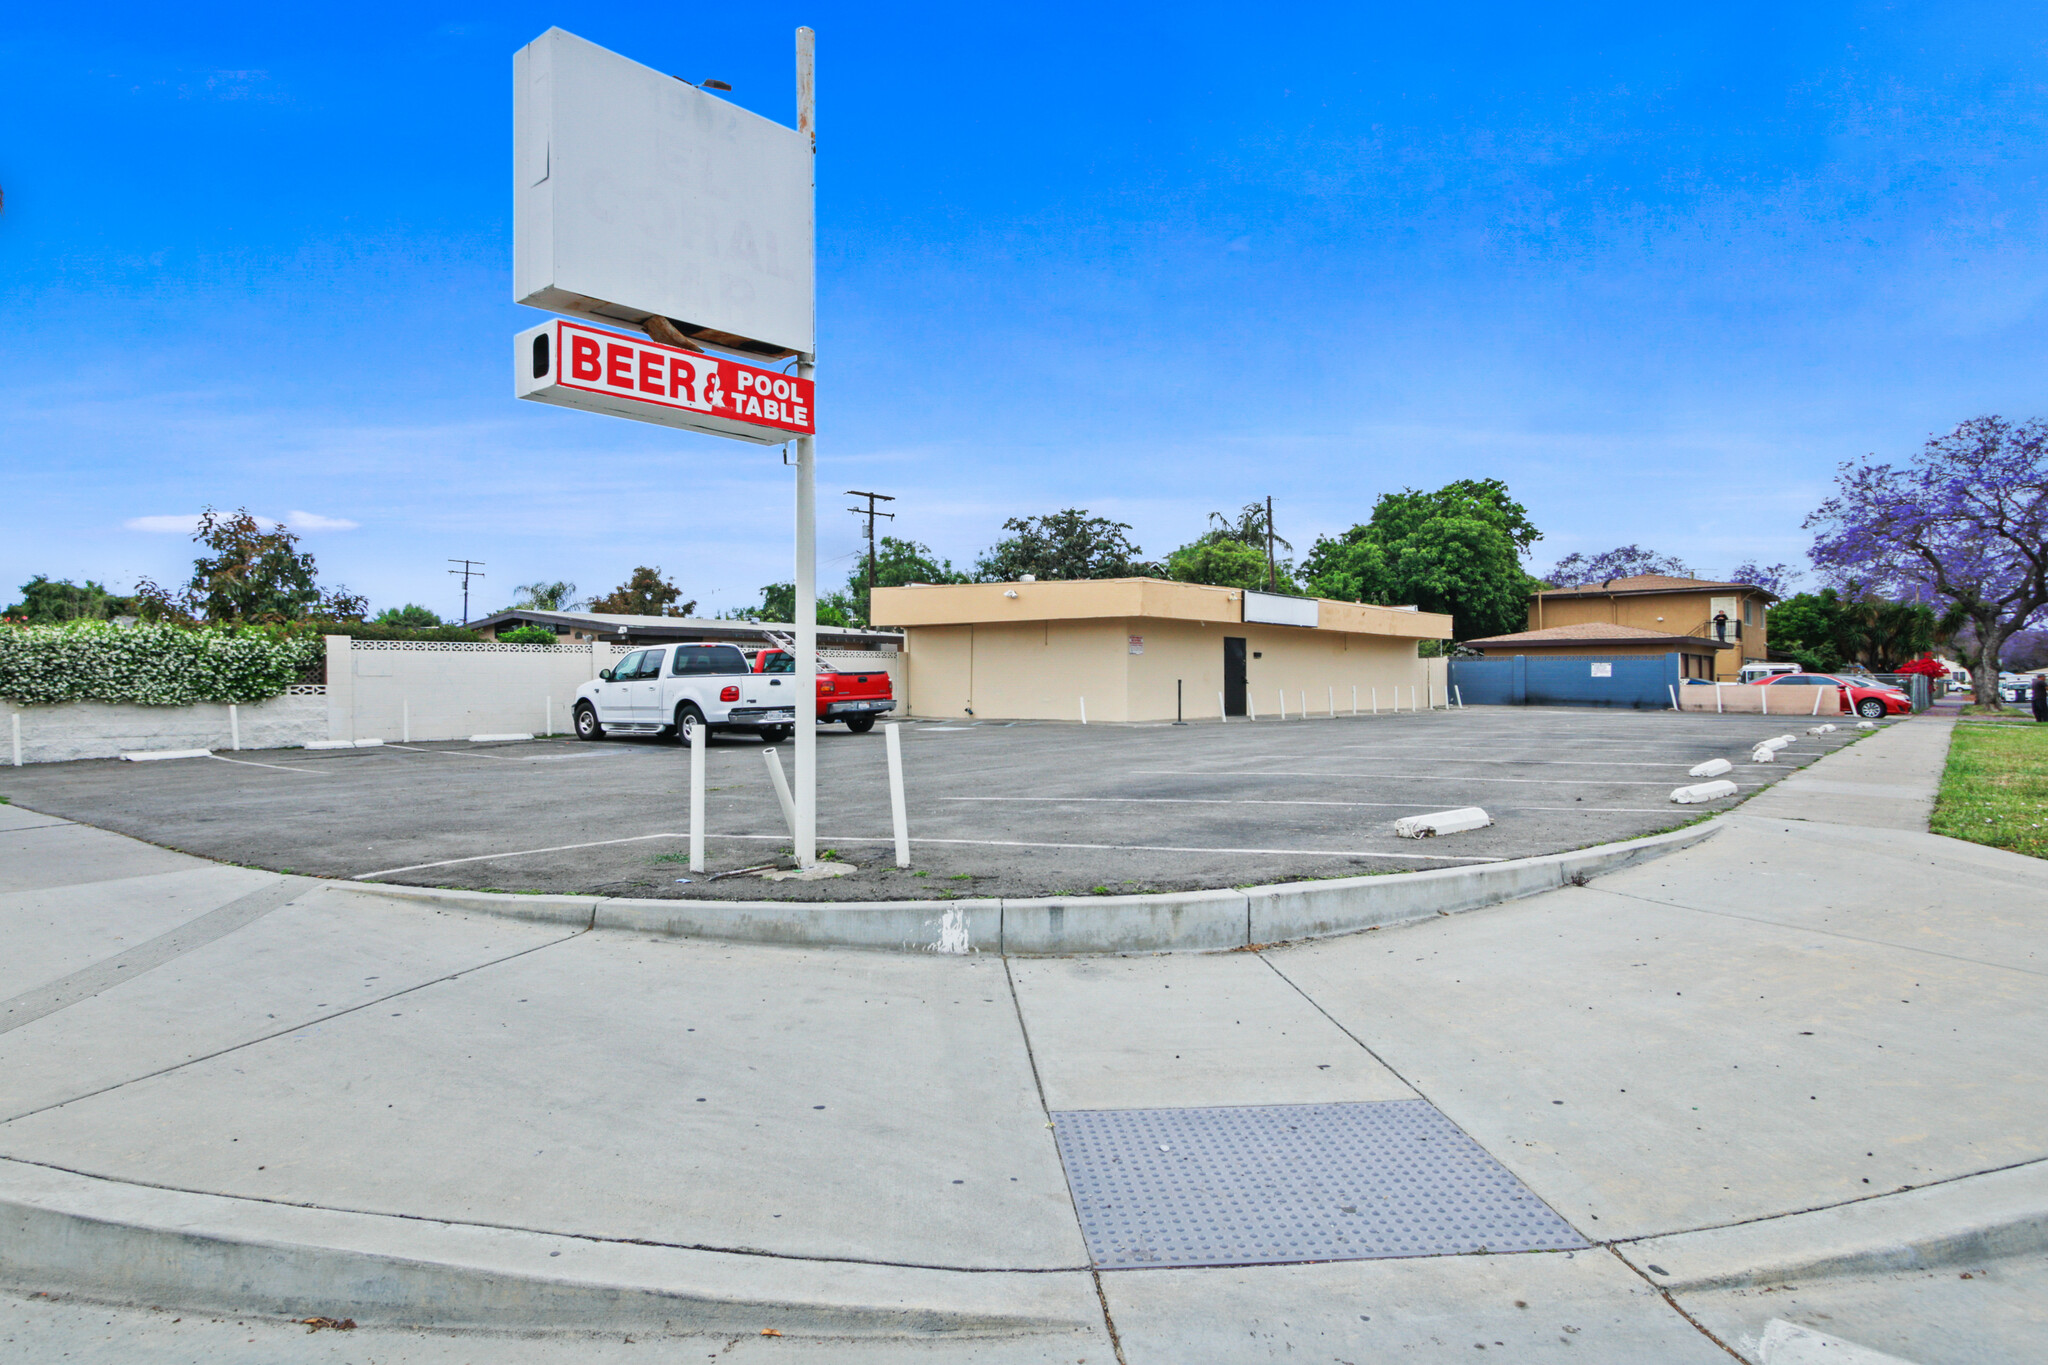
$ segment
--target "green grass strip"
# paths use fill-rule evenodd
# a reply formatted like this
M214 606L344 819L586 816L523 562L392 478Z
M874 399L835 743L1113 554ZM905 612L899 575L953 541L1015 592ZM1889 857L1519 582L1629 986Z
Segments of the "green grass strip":
M1961 725L1956 728L1931 822L1932 832L2048 859L2048 725Z

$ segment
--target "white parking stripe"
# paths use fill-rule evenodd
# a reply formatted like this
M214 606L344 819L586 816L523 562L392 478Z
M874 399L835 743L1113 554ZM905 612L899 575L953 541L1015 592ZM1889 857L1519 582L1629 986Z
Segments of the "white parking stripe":
M1428 781L1451 785L1467 783L1483 783L1554 786L1559 785L1612 786L1617 785L1670 786L1669 781L1645 781L1617 779L1609 781L1558 778L1524 779L1471 776L1441 773L1409 774L1257 770L1128 770L1136 774L1208 777L1302 777L1357 781Z
M1288 800L1278 799L1067 797L992 796L972 797L940 797L939 801L972 802L1095 803L1300 806L1358 807L1430 810L1440 803ZM1576 805L1569 807L1512 805L1496 807L1503 810L1566 811L1608 813L1662 813L1664 808L1599 808Z
M211 756L219 761L241 765L317 775L332 775L322 770L263 763L247 760L226 758L218 754L212 754Z
M643 841L653 839L686 837L675 833L664 832L623 838L589 842L451 859L394 868L354 875L351 879L362 880L414 870L420 870L495 859Z

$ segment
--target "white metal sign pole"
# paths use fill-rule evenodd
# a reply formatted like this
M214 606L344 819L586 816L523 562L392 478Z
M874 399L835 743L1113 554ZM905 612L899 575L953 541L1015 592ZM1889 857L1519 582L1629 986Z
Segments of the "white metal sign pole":
M794 853L799 866L810 867L816 864L816 695L817 661L815 515L815 437L801 435L796 441L796 516L794 584L795 670L795 766L796 772ZM816 145L814 80L815 36L808 27L796 30L798 132L809 140L813 168L811 180L813 224L815 220L815 157ZM815 353L798 357L798 377L808 379L815 375Z

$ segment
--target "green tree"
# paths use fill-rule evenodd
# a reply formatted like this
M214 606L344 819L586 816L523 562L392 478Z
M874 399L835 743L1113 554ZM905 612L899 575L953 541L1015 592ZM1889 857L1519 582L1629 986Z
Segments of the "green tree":
M1158 567L1140 560L1141 549L1129 539L1130 525L1091 515L1084 509L1066 509L1046 516L1008 519L1002 528L1015 533L994 545L977 560L973 577L982 582L1012 581L1028 573L1042 580L1100 579L1141 576Z
M663 578L658 567L639 566L635 568L629 580L605 596L593 599L589 604L589 611L600 614L690 617L698 605L694 600L676 605L682 593L673 583ZM573 585L560 585L573 591ZM530 585L521 592L530 592Z
M773 624L793 624L795 617L795 585L790 582L767 584L762 588L762 600L760 605L733 609L720 614L719 619L751 621ZM815 624L842 627L860 626L854 599L849 593L825 593L816 598Z
M134 596L115 596L102 585L89 579L82 585L37 575L21 587L22 600L1 613L7 620L30 624L55 624L73 620L104 620L135 613L138 601Z
M1270 520L1266 503L1256 502L1244 505L1234 517L1220 512L1210 514L1209 519L1213 526L1211 535L1229 539L1263 551L1268 543ZM1270 538L1275 546L1292 551L1292 544L1274 533Z
M1165 566L1167 576L1176 581L1266 591L1269 582L1267 558L1262 535L1256 547L1234 536L1213 532L1200 540L1175 550L1168 556ZM1292 564L1278 564L1274 587L1281 593L1297 593L1299 588L1292 574Z
M558 642L558 637L555 632L543 626L530 624L498 632L497 640L502 643L529 644L553 644Z
M374 624L415 628L434 628L444 624L437 614L420 604L407 604L401 607L389 607L372 618Z
M1855 666L1889 672L1932 647L1938 634L1935 614L1929 606L1894 601L1852 588L1845 594L1832 587L1787 598L1769 609L1766 621L1770 650L1795 660L1810 671L1837 672Z
M1178 581L1290 593L1299 592L1290 561L1278 559L1269 562L1269 552L1279 549L1293 550L1291 543L1271 532L1267 504L1256 502L1243 506L1235 516L1219 512L1209 514L1211 529L1200 538L1171 552L1162 567L1166 576Z
M921 543L883 535L876 546L875 585L879 587L899 587L914 583L934 584L967 582L968 576L954 568L949 560L936 560L930 549ZM866 557L861 556L851 572L843 598L852 622L864 625L872 622L868 589Z
M1500 480L1459 480L1432 492L1411 489L1384 495L1375 503L1371 519L1334 538L1318 538L1302 568L1312 592L1330 598L1417 607L1451 615L1455 639L1478 638L1522 629L1526 621L1528 595L1538 584L1521 566L1521 559L1541 534Z
M175 593L146 578L138 584L138 613L151 618L190 621L196 618L223 624L279 624L319 618L360 622L368 601L339 587L327 592L319 588L313 555L299 549L296 534L278 524L268 528L244 507L229 515L207 508L192 539L209 551L194 560L194 572L183 590Z
M517 586L515 590L520 596L513 608L566 612L574 609L577 584L567 581L543 582Z

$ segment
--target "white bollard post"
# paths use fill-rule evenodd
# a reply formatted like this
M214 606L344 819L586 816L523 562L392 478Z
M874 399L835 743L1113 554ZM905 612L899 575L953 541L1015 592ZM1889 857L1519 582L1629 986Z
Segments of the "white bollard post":
M1427 703L1427 709L1434 710L1434 702L1433 679L1425 684L1425 699Z
M1674 684L1667 684L1667 691L1671 694L1672 709L1676 711L1680 710Z
M1811 714L1817 716L1819 713L1819 708L1823 693L1823 689L1817 687L1814 689L1815 695L1813 707Z
M409 699L402 699L402 741L410 744Z
M1085 726L1088 723L1086 714L1085 701L1085 696L1081 696L1079 699L1080 723Z
M20 714L16 712L10 715L12 735L12 746L13 766L18 768L23 765L23 761L20 720Z
M909 868L910 854L899 728L898 724L893 722L885 725L886 749L896 860L898 868Z
M1306 695L1305 688L1300 690L1300 712L1301 718L1306 719L1307 714L1306 703Z
M1287 718L1285 710L1284 688L1278 689L1279 707L1279 718L1284 721Z
M1377 702L1377 690L1375 685L1371 689L1371 711L1374 716L1378 715Z
M1334 699L1334 686L1332 685L1326 689L1328 696L1328 702L1329 718L1335 718Z
M228 707L231 733L231 751L240 751L238 712L238 705L230 703Z
M1219 705L1219 722L1227 723L1226 707L1224 693L1219 691L1218 695Z
M1453 691L1458 709L1464 709L1465 705L1462 701L1462 693L1461 688L1454 685Z
M1411 684L1411 713L1417 709L1416 698L1416 688Z
M552 719L552 697L550 693L546 699L546 718L544 736L550 736L554 733Z
M1761 695L1761 708L1762 714L1769 715L1768 706L1768 699L1771 689L1767 684L1758 688Z
M703 873L706 869L705 815L707 751L705 736L700 733L697 743L690 745L689 801L690 805L689 848L689 866L693 873Z
M1358 713L1358 701L1356 684L1351 686L1351 715L1355 718Z
M1256 712L1255 701L1247 689L1246 702L1249 721L1256 721Z
M794 841L797 829L796 814L790 788L776 748L768 747L763 752L773 786L787 826ZM698 745L705 743L706 737L700 730Z
M1716 699L1716 708L1717 714L1723 714L1724 708L1722 690L1723 684L1718 681L1714 683Z

